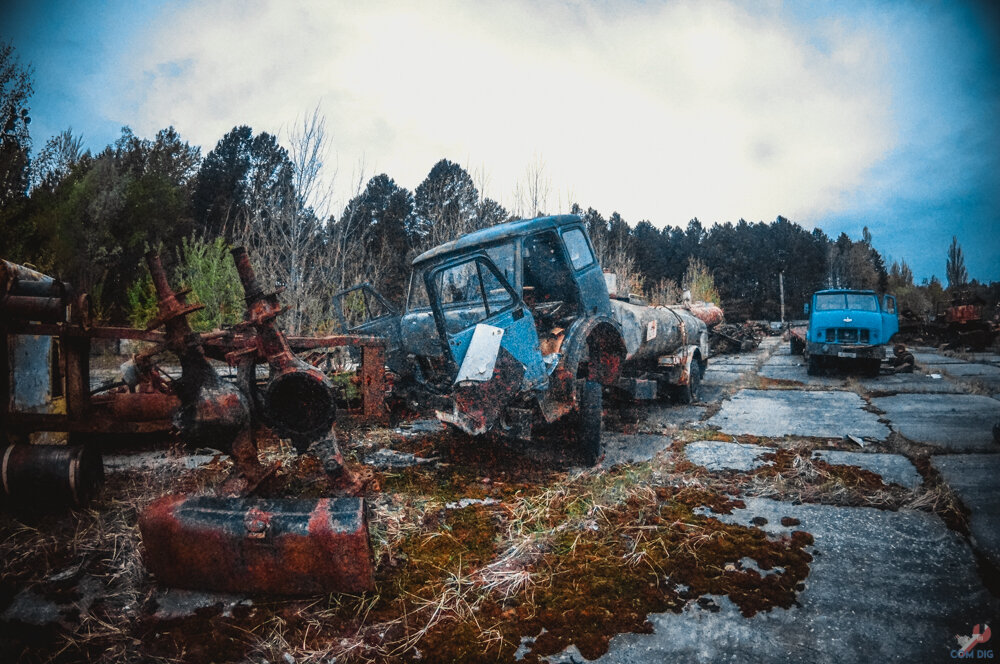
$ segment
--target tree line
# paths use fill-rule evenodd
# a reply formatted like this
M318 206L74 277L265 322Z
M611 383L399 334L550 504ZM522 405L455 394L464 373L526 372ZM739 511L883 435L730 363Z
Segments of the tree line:
M239 320L239 291L225 251L227 244L246 244L263 282L284 289L283 299L292 309L283 322L292 332L321 331L331 326L331 294L360 281L372 281L394 304L403 305L411 260L420 252L472 230L547 211L547 181L539 159L518 186L513 213L487 195L463 166L444 158L437 162L412 193L385 173L357 178L352 198L335 214L328 174L329 140L325 120L318 109L296 121L282 145L277 136L240 124L224 135L205 156L169 126L150 138L139 138L126 126L117 140L95 155L83 149L81 138L67 130L49 139L31 159L30 113L31 77L8 45L0 47L0 140L0 257L31 265L89 292L99 318L112 323L141 322L153 305L151 286L141 257L150 248L158 248L176 277L203 299L218 299L218 313L201 321L207 327ZM796 318L812 291L829 286L895 291L903 304L921 313L947 296L937 279L917 286L905 261L886 266L867 228L859 240L843 234L834 239L782 217L767 223L741 220L707 227L694 218L684 227L657 227L647 219L631 224L615 212L606 218L595 209L573 204L568 211L584 216L602 266L618 274L620 283L660 304L676 301L684 287L720 300L731 320L780 317L779 274L784 284L786 318ZM948 256L948 284L955 290L968 279L957 241Z

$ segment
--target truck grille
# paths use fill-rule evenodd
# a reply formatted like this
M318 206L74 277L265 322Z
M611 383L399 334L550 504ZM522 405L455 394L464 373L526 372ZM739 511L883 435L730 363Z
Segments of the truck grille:
M826 341L837 343L869 343L869 330L856 328L828 328L826 331Z

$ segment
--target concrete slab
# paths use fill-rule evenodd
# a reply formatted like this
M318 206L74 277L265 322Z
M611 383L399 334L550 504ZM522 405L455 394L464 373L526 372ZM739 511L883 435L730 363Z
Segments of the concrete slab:
M894 483L910 489L914 489L920 486L923 480L910 460L901 455L894 454L854 452L835 450L818 450L813 453L813 457L821 459L833 465L841 465L854 466L871 471L881 476L885 483Z
M928 368L933 367L940 367L953 364L961 364L966 361L958 358L948 356L932 351L926 351L914 350L913 353L917 365Z
M809 376L805 367L801 366L774 364L766 364L757 372L760 376L772 379L797 381L804 385L828 387L834 388L843 386L844 381L843 377L833 376Z
M717 384L721 385L730 384L737 381L744 376L746 372L718 369L720 368L709 367L706 371L703 380L703 385L708 384Z
M839 375L823 376L808 376L805 366L795 366L769 363L759 370L758 374L766 378L797 381L809 386L842 387L846 385L848 378L854 378L867 392L888 392L933 394L942 393L964 393L968 390L965 385L947 379L940 373L936 379L929 374L918 373L908 374L882 375L876 378L868 378L860 376Z
M684 448L685 455L691 462L704 467L711 471L732 470L747 472L769 463L759 458L765 454L773 453L775 448L768 447L751 444L744 444L721 441L697 441L687 444Z
M963 394L939 395L917 394L905 394L872 399L872 404L884 412L892 424L892 428L907 438L916 442L939 445L955 452L984 451L1000 451L1000 447L992 441L992 427L1000 417L1000 401L981 395Z
M1000 367L994 366L988 364L968 363L950 364L944 367L944 371L951 376L960 377L977 377L1000 378Z
M740 390L731 400L724 402L720 411L708 421L708 425L715 425L727 434L746 434L771 437L782 437L786 435L831 438L840 438L849 434L883 440L889 435L889 428L878 421L878 416L861 409L866 403L854 392L787 390L754 390Z
M639 434L635 435L608 433L603 436L604 459L602 465L606 468L626 463L635 463L649 460L658 453L670 447L673 441L669 436L650 434Z
M950 380L939 374L937 378L930 374L916 372L911 374L890 374L882 375L876 378L860 378L858 382L868 392L889 392L935 394L966 393L966 386Z
M709 361L709 366L732 367L754 367L760 359L753 355L726 355L724 356L712 356Z
M643 408L642 419L638 426L642 431L653 431L666 428L683 428L700 421L705 413L707 406L703 405L674 405L659 403L653 403ZM707 400L703 390L701 394L702 400Z
M777 353L777 352L764 362L764 366L802 366L804 372L805 361L802 355L791 355L786 352L782 353Z
M699 393L699 402L706 404L714 403L720 401L726 393L726 389L724 385L716 383L711 383L703 380Z
M971 512L969 524L974 546L996 567L1000 568L1000 490L997 485L997 478L1000 474L1000 454L986 454L984 455L957 455L935 456L931 458L932 465L939 471L947 484L956 492L963 503Z
M962 355L969 360L967 361L991 364L1000 364L1000 354L989 352L969 352Z
M613 637L608 653L596 661L607 663L646 664L665 662L736 662L861 664L876 661L907 662L950 661L950 653L959 647L956 635L970 636L973 626L996 617L1000 604L984 587L976 571L976 563L967 542L930 513L794 504L761 499L746 499L747 508L718 518L744 524L757 516L768 519L764 530L775 535L789 532L779 522L785 516L801 520L796 529L808 531L815 537L814 558L797 606L787 610L777 609L745 619L727 597L715 597L713 602L691 602L681 614L666 613L649 615L653 634L624 634ZM568 650L549 661L558 662L583 661L578 653Z

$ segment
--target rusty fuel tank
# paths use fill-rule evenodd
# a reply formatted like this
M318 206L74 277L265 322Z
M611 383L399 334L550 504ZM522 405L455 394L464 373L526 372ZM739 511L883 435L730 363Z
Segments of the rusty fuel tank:
M17 318L48 323L65 322L67 315L68 293L64 284L54 278L31 269L5 260L0 260L0 313L13 319Z
M85 506L98 490L104 478L102 458L97 450L82 446L15 444L3 449L0 476L6 501L15 509L38 512Z
M139 524L144 545L146 566L161 584L168 586L229 592L245 592L284 595L304 595L337 592L363 592L374 588L372 552L367 529L364 500L359 498L326 498L317 500L265 499L234 499L205 496L168 495L151 504L140 517Z

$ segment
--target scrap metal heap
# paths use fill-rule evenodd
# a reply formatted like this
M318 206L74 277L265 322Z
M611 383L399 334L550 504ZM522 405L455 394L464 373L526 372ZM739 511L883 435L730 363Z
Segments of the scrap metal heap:
M293 351L357 345L363 352L357 380L362 396L361 415L375 419L384 417L384 339L356 336L286 338L274 321L283 310L276 293L265 294L258 284L244 249L233 252L246 297L247 311L243 324L201 335L192 330L186 317L203 306L186 302L187 290L173 291L158 256L151 252L146 258L158 300L158 314L145 330L94 326L90 320L88 299L54 278L8 262L0 262L0 380L0 443L15 442L3 450L3 489L12 504L84 505L104 478L97 447L28 444L32 433L45 431L98 434L131 434L178 430L187 443L219 449L233 457L234 471L213 496L168 495L153 503L140 517L147 567L162 585L215 590L293 594L368 590L373 585L373 564L360 481L345 468L332 428L337 416L336 391L325 373L297 358ZM291 441L298 452L310 451L320 458L336 495L316 501L247 498L278 466L264 467L258 457L254 430L263 423ZM122 380L91 392L89 358L93 339L131 339L153 344L122 365ZM178 356L181 378L173 379L157 367L156 358L166 350ZM221 378L209 361L211 357L237 368L236 383ZM261 388L256 382L256 364L267 363L271 375Z
M221 381L207 360L199 336L192 333L185 317L198 308L184 302L184 293L172 293L156 254L146 255L159 299L160 314L152 325L165 325L168 347L181 357L183 375L179 387L178 427L196 437L211 436L231 447L236 474L223 484L222 493L237 497L168 495L150 505L139 518L147 568L165 585L213 590L294 594L367 590L372 587L374 570L363 497L324 498L318 501L244 499L277 467L263 468L258 457L251 422L262 418L280 434L289 436L300 453L317 441L325 442L314 451L329 458L323 466L349 491L358 492L362 485L346 471L331 428L336 418L334 387L324 373L296 358L274 320L283 310L275 293L264 295L243 248L232 251L244 288L248 310L241 334L252 329L254 342L241 350L230 350L226 356L240 367L242 390ZM258 351L267 359L272 374L257 400L254 368Z

